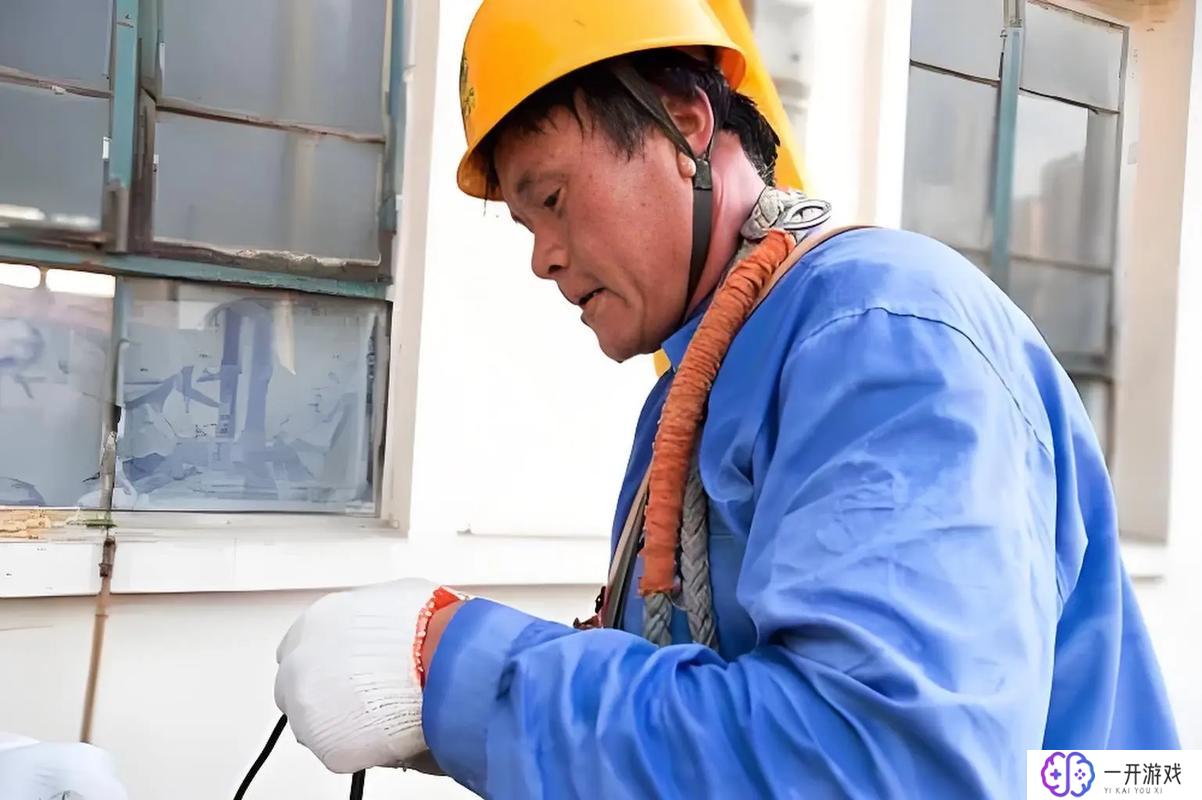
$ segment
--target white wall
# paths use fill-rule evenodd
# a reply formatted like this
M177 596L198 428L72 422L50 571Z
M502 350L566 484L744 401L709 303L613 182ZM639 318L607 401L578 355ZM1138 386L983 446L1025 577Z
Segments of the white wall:
M272 697L275 645L294 618L318 595L292 592L118 597L111 609L95 722L95 743L112 751L133 800L211 800L231 797L278 716ZM0 687L0 728L50 740L72 740L78 736L93 609L91 598L0 601ZM325 800L347 796L348 778L327 773L315 758L286 733L254 785L250 797ZM595 588L519 588L476 591L543 616L567 622L590 605ZM368 775L367 797L461 798L473 796L450 781L391 770L375 770Z
M1134 165L1136 176L1126 237L1120 252L1118 361L1115 406L1115 482L1122 526L1127 534L1163 540L1168 530L1171 450L1176 439L1172 424L1177 285L1183 218L1183 171L1190 92L1190 76L1194 23L1194 3L1177 2L1148 12L1132 26L1130 68L1138 86L1138 128L1128 146L1127 161Z
M480 535L579 535L596 537L603 549L641 401L656 378L649 357L616 366L601 355L591 332L578 320L579 310L563 299L553 284L534 277L529 268L531 235L511 220L503 205L468 198L456 188L455 171L464 147L457 92L460 48L476 4L467 0L443 1L435 64L418 64L419 70L435 66L438 90L434 100L429 217L419 366L411 535L421 536L428 530L470 531Z
M906 0L812 0L813 55L809 63L811 88L806 124L806 178L809 193L832 203L837 224L861 223L894 226L900 225L910 38L910 2Z

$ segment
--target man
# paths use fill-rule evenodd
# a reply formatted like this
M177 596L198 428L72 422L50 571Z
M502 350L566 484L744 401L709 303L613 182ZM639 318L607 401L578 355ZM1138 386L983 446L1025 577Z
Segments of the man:
M429 752L446 774L490 797L1020 797L1026 749L1173 748L1178 744L1156 661L1120 558L1111 489L1096 438L1072 385L1030 322L968 262L937 242L899 231L814 232L825 206L771 187L776 138L750 101L735 93L744 60L701 1L485 0L467 36L460 90L468 146L457 179L469 195L502 200L533 236L532 269L577 305L607 356L619 360L663 348L674 367L653 388L641 415L615 523L615 564L601 617L618 629L576 631L476 598L467 601L423 581L402 581L324 598L302 617L281 644L277 699L299 738L334 771L414 764ZM694 406L705 413L700 428L689 421ZM643 544L630 576L623 564Z

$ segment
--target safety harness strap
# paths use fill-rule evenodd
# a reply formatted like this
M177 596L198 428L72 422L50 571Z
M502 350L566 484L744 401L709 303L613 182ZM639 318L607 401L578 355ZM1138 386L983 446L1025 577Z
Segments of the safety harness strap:
M636 562L645 543L645 524L651 472L650 466L642 480L629 509L611 561L607 584L598 596L595 616L584 622L576 621L577 628L616 627L621 624L625 605ZM757 308L789 270L814 249L838 235L872 226L857 225L836 228L809 236L796 245L776 267L751 306L748 316Z

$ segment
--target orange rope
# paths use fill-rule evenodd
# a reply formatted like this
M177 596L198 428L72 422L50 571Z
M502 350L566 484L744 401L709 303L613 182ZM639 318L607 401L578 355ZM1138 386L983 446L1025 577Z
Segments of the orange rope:
M790 234L773 228L749 256L735 266L722 283L690 343L669 391L655 437L649 482L649 495L645 523L645 542L641 553L644 563L639 589L641 596L673 590L683 501L690 463L711 389L719 368L734 338L745 322L772 276L796 244Z

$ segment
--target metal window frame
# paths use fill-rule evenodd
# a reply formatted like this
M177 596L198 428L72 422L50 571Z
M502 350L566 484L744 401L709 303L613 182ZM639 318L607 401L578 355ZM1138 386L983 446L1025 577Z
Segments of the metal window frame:
M395 222L388 223L388 209L392 209L395 221L395 199L391 197L394 147L389 144L398 136L391 98L393 85L403 86L404 17L402 0L387 0L385 15L401 26L388 25L385 46L399 60L395 63L389 58L387 120L384 135L360 133L326 125L282 121L165 96L163 89L163 63L167 44L162 27L162 0L139 0L146 21L146 35L141 38L141 54L154 53L151 63L143 62L138 71L137 92L141 135L136 163L140 172L138 192L141 202L132 210L130 234L139 252L177 261L192 261L238 267L262 267L269 271L292 272L310 277L325 277L331 268L342 276L336 280L373 284L388 284L394 270L392 259ZM377 204L377 225L379 260L313 258L299 254L258 249L249 252L211 245L165 241L155 237L152 221L153 200L156 187L157 154L154 145L158 111L234 124L245 124L277 131L336 137L348 141L383 145L385 151L379 181L381 194ZM401 47L391 48L394 34Z
M282 514L274 512L153 512L157 519L174 519L190 529L198 519L290 520L298 516L358 520L349 526L383 525L383 480L393 267L392 258L401 183L406 125L406 1L388 0L386 119L378 225L381 239L381 262L371 267L372 279L353 279L288 269L271 269L272 259L225 259L197 248L178 248L165 257L149 245L146 223L153 177L153 98L143 88L158 78L157 64L162 52L160 0L110 0L111 19L109 91L105 92L32 75L10 68L0 68L0 82L51 88L110 100L110 125L106 139L101 230L97 235L22 223L0 225L0 261L31 264L43 269L62 268L111 274L117 278L113 307L113 349L109 360L100 454L101 509L77 509L74 523L109 530L130 527L141 512L112 512L112 489L115 473L115 440L119 399L120 352L123 337L124 277L142 277L340 297L386 304L375 347L376 361L370 422L375 446L371 456L375 510L373 515L338 514L327 511ZM354 271L354 262L333 267L335 274ZM26 514L30 509L0 510L0 516Z
M1012 196L1017 142L1018 98L1023 95L1047 98L1100 113L1113 115L1119 118L1116 153L1121 153L1124 139L1123 121L1126 117L1127 66L1130 43L1130 27L1097 17L1093 17L1055 4L1032 0L1035 4L1110 25L1123 30L1122 77L1117 111L1023 89L1021 83L1025 45L1025 25L1027 0L1006 0L1006 26L1002 32L1004 41L999 87L1000 91L993 194L992 198L993 232L991 251L991 275L1003 290L1008 290L1013 220ZM1121 163L1115 163L1116 187L1121 181ZM1088 265L1064 264L1067 268L1090 270ZM1112 226L1112 246L1117 246L1117 226Z
M998 88L998 108L990 206L992 226L988 274L1008 295L1011 283L1014 176L1017 148L1018 99L1023 95L1046 97L1042 94L1023 89L1021 83L1026 37L1026 12L1028 4L1032 3L1116 27L1123 31L1123 49L1118 110L1103 109L1076 101L1063 101L1094 111L1118 116L1116 152L1120 156L1113 165L1116 181L1116 205L1112 230L1113 263L1106 272L1110 280L1109 306L1106 310L1106 353L1101 357L1071 353L1058 353L1057 357L1071 377L1103 382L1109 385L1111 394L1106 419L1094 421L1106 433L1107 457L1113 457L1115 437L1115 405L1113 401L1116 376L1120 278L1119 262L1123 235L1120 224L1125 217L1124 206L1125 186L1129 179L1122 155L1128 136L1128 107L1131 34L1130 26L1116 20L1079 11L1043 0L1003 0L1004 15L1000 35L1004 38L998 78L991 80L957 72L911 59L910 65L993 86ZM1083 265L1058 263L1057 267L1096 273L1104 270Z
M387 43L387 114L379 207L380 261L374 264L349 260L283 259L269 252L255 257L199 247L154 244L148 223L153 187L153 113L158 101L144 87L157 88L162 50L161 0L111 0L110 85L106 93L0 67L0 82L49 87L110 99L110 123L106 146L101 230L96 235L32 224L0 224L0 260L68 268L297 291L364 299L388 300L395 269L392 259L403 167L403 146L406 127L404 68L406 57L406 0L388 0L389 29ZM275 127L344 135L319 126L271 125ZM223 113L231 122L247 120ZM165 111L179 104L162 105Z
M1009 293L1010 245L1013 222L1012 218L1013 188L1016 154L1018 101L1024 52L1025 0L1006 0L1006 13L1001 64L997 137L994 164L994 188L992 200L992 241L990 255L990 275L1003 291Z
M1011 240L1013 221L1013 182L1017 143L1018 98L1022 95L1048 97L1043 94L1022 89L1021 82L1025 44L1026 0L1006 0L1005 40L1002 59L992 212L993 228L990 269L991 276L1008 295L1012 257ZM1112 167L1115 173L1116 199L1111 230L1112 263L1107 273L1110 280L1109 304L1106 310L1106 351L1100 358L1062 352L1057 355L1070 377L1102 382L1110 387L1106 419L1094 421L1105 433L1107 459L1113 458L1116 428L1115 388L1119 308L1120 221L1123 217L1122 204L1124 175L1123 154L1126 139L1127 99L1131 32L1129 26L1051 3L1030 0L1038 5L1116 27L1123 31L1123 46L1117 111L1059 98L1052 98L1099 113L1113 114L1118 117L1116 151L1118 157ZM1063 268L1078 269L1080 265L1064 264Z

